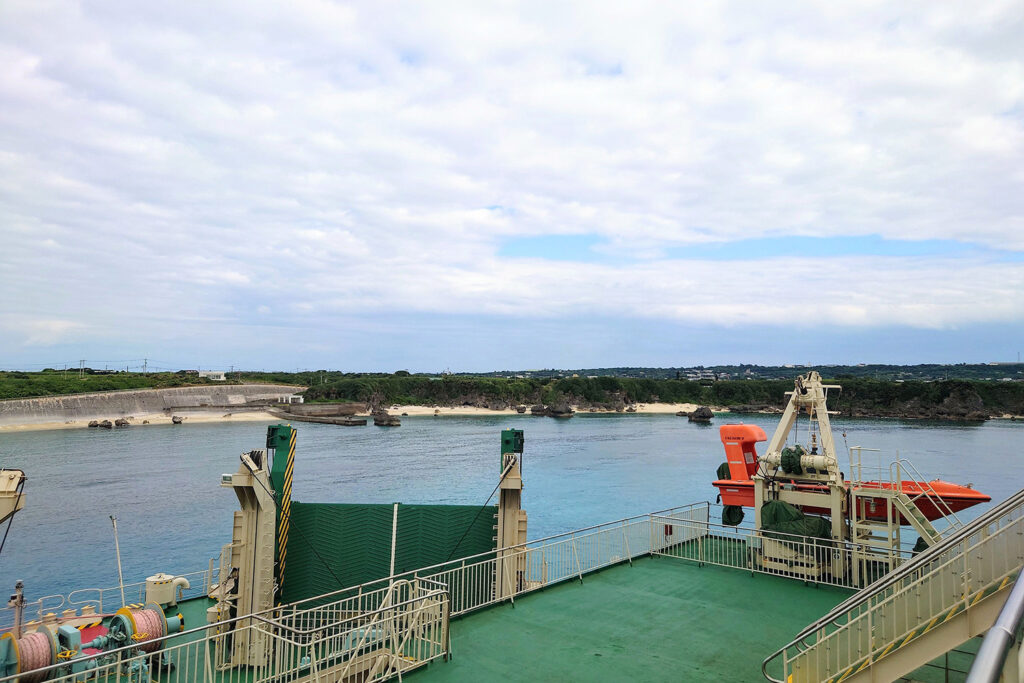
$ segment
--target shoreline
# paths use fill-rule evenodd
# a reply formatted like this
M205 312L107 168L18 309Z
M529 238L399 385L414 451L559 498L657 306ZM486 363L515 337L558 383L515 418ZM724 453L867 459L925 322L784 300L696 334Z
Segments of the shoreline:
M235 413L224 413L183 410L173 414L184 418L183 426L193 423L238 422L275 422L281 419L266 411L242 411ZM63 422L55 421L19 424L0 425L0 434L7 433L72 429L88 429L88 423L92 420L72 420ZM130 428L164 425L172 425L172 416L162 413L144 414L131 417ZM112 422L116 417L107 418Z
M388 409L389 414L400 417L404 414L408 416L473 416L530 415L529 406L525 413L520 413L514 408L500 409L496 410L471 406L444 407L440 406L397 405ZM573 410L578 414L674 414L678 412L691 412L699 408L698 404L686 403L643 403L634 405L636 411L630 412L624 411L588 409L581 410L576 406L572 406ZM711 407L714 413L728 413L729 409L722 407ZM370 412L357 413L361 416L369 416Z
M416 405L397 405L388 409L388 413L396 417L454 416L463 417L533 415L528 411L520 414L513 408L495 410L472 406L441 407ZM185 418L183 425L231 422L260 422L271 423L289 420L265 410L243 410L232 413L221 413L217 411L193 410L176 410L174 414ZM622 411L572 408L580 415L642 414L673 415L680 412L688 413L697 409L699 404L683 403L637 403L633 412ZM89 420L70 420L0 425L0 434L69 429L87 429ZM152 413L132 416L130 427L172 425L172 416L164 413ZM926 420L930 418L919 418L884 416L857 416L858 419ZM1024 421L1024 416L1008 414L990 416L990 420ZM715 415L727 415L733 413L728 407L710 406ZM739 412L734 414L751 414L778 415L781 411ZM372 413L363 411L355 414L360 417L372 417ZM118 416L110 416L111 421Z

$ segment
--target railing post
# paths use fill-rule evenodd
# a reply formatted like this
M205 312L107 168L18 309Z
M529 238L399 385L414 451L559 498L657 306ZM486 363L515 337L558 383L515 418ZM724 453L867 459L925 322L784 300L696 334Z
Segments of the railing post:
M571 537L571 546L573 554L574 559L576 563L578 578L579 576L580 583L583 583L583 576L578 554L576 547L575 540L575 536L574 533Z
M624 521L622 526L623 540L627 558L631 567L632 565L632 555L629 547L628 536L626 532L626 522Z

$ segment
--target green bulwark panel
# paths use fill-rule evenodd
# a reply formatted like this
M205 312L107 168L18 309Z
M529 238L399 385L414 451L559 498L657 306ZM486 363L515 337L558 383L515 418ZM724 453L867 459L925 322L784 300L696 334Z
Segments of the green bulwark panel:
M393 504L325 504L293 502L291 506L291 530L287 545L287 559L281 603L290 603L386 577L390 569ZM496 505L482 510L479 506L423 505L399 504L396 542L395 574L495 550L494 532Z

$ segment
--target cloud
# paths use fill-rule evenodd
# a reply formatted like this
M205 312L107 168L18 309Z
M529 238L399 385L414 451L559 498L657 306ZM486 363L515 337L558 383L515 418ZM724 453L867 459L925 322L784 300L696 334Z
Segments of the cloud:
M113 338L157 337L173 325L262 325L271 309L280 324L366 311L554 317L587 314L734 325L739 318L784 326L813 319L853 329L886 325L946 329L981 323L1024 323L1019 297L1024 269L1016 255L1024 250L1024 62L1018 45L1024 10L1013 2L973 5L765 5L713 2L683 8L654 3L513 4L509 5L335 3L323 1L147 4L143 3L4 2L0 16L0 227L4 314L79 324L59 332L67 339L94 327ZM684 258L687 246L789 236L873 236L889 240L943 240L965 244L963 257L871 258L842 254L811 259L738 252L731 263ZM498 254L510 236L576 235L632 262L578 263Z
M23 337L23 346L52 346L64 341L73 334L85 328L85 325L75 321L48 319L38 319L34 320L19 320L16 325L5 325L9 332Z

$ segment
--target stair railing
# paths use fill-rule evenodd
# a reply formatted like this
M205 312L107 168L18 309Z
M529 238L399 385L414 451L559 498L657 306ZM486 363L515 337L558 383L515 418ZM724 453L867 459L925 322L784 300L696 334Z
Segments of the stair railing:
M865 589L858 592L806 627L788 643L767 657L762 664L762 672L766 679L775 683L784 683L768 674L768 665L794 647L810 648L815 645L806 640L828 626L843 628L846 624L842 621L845 616L847 623L858 614L863 614L865 609L869 612L874 608L876 599L905 581L918 582L928 573L927 568L944 554L957 548L958 544L968 541L974 533L992 524L1003 522L1013 516L1009 523L1014 523L1024 516L1024 489L1008 498L971 522L955 530L951 534Z
M950 506L938 493L930 482L926 480L909 459L903 458L897 460L890 464L890 479L897 490L902 491L902 473L904 469L912 477L914 482L918 484L918 493L913 496L909 496L914 504L919 498L924 497L946 518L951 520L947 528L940 532L940 536L947 534L953 529L963 527L963 523ZM892 476L895 468L895 478Z
M982 644L974 658L966 683L996 683L1001 680L1008 653L1014 643L1020 641L1022 626L1024 622L1024 573L1018 575L1013 588L995 623L984 637Z

